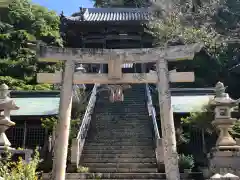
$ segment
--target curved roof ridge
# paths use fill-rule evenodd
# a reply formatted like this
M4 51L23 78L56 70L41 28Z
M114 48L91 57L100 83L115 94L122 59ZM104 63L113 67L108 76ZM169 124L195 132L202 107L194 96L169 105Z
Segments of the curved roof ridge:
M124 12L149 12L149 8L128 8L124 7L126 8L86 8L87 11L91 13L109 13L114 12L112 13L117 12L117 13Z
M150 8L84 8L84 11L81 15L81 12L77 13L74 14L76 15L69 17L64 17L67 19L71 21L83 21L94 22L99 21L97 22L104 21L144 21L149 20L151 11L150 12Z

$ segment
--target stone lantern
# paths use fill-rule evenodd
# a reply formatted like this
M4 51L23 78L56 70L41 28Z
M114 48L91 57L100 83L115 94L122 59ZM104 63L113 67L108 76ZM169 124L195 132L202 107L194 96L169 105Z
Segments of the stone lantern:
M236 142L229 133L229 131L234 125L234 123L238 120L234 118L231 118L231 113L232 109L238 105L238 100L235 100L231 99L227 93L225 93L225 88L223 83L219 82L218 82L215 87L215 92L216 94L214 98L210 103L215 109L215 114L214 119L211 123L220 131L218 139L216 143L216 148L221 149L228 149L239 148L239 146L236 146Z
M219 131L219 135L216 143L216 147L212 149L209 158L209 167L212 173L218 173L223 174L231 172L239 176L240 174L240 146L238 146L236 142L229 133L237 119L231 117L231 113L232 109L238 105L239 101L231 99L227 93L224 92L226 88L223 83L219 82L215 85L215 90L216 96L209 102L215 110L215 114L214 119L212 123Z
M11 126L15 125L15 123L10 120L10 111L13 110L18 110L19 108L9 96L10 91L7 85L6 84L2 84L1 86L0 84L0 150L3 149L10 149L11 144L8 139L5 133L6 130Z

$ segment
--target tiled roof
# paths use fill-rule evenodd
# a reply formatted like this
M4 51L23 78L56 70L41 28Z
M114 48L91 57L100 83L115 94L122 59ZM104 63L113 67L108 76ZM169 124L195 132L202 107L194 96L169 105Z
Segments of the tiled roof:
M11 98L15 101L16 105L20 107L20 109L19 110L11 111L11 115L14 116L38 116L53 115L57 115L59 111L59 106L60 98L58 97L32 97L30 98Z
M53 115L57 115L59 111L59 106L60 98L58 97L32 97L30 98L12 98L14 99L16 104L20 107L20 109L15 111L11 111L11 115L14 116L36 116ZM196 96L192 95L183 96L185 95L181 96L172 96L171 99L173 110L173 112L177 113L181 113L185 112L186 113L196 111L201 111L201 107L209 102L209 98L214 97L211 95L200 95Z
M198 96L172 96L171 99L172 106L173 110L173 112L178 113L187 113L192 112L201 111L203 106L208 104L210 98L213 98L213 95L200 95Z
M75 16L67 17L66 18L73 21L92 21L96 22L105 21L145 21L150 19L150 12L148 8L87 8L83 14L79 13Z

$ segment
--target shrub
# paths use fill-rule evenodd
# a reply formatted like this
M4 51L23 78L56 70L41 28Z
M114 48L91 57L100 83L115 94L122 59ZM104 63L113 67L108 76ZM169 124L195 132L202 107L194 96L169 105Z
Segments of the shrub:
M194 166L194 159L192 155L188 155L180 154L179 157L179 165L180 171L183 171L185 169L189 169L191 170Z
M16 162L12 162L12 154L6 151L6 153L4 153L4 157L1 157L0 160L0 177L3 177L4 179L5 180L36 180L40 179L38 177L39 173L37 172L37 168L40 161L39 154L39 153L36 149L33 159L28 163L27 163L21 158Z
M88 167L80 166L81 167L77 168L77 172L80 173L88 173L89 172L89 168Z

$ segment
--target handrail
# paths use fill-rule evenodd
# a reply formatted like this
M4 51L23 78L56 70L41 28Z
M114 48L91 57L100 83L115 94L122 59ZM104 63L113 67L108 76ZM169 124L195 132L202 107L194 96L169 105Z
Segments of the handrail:
M157 123L156 115L156 111L154 106L153 106L151 93L149 87L148 83L147 85L146 83L146 90L148 99L148 103L147 104L148 108L149 116L153 117L152 118L154 129L156 144L157 142L157 140L160 139L160 136Z
M86 110L81 124L76 140L77 138L77 159L76 163L77 167L78 167L81 155L87 134L91 120L91 117L95 106L96 100L97 90L100 84L95 84L92 90L92 91Z

